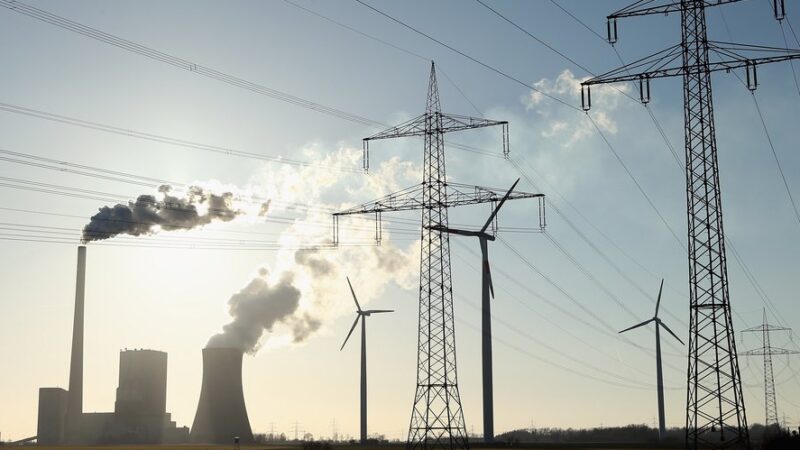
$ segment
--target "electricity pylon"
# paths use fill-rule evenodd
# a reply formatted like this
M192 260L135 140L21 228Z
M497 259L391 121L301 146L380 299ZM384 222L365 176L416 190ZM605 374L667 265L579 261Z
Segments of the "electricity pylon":
M361 358L360 373L361 377L360 384L360 406L361 410L360 427L360 444L365 445L367 441L367 377L366 354L366 318L374 314L395 312L392 310L362 310L357 300L355 293L348 277L347 281L357 309L356 313L357 315L340 349L340 352L344 347L361 319Z
M646 104L650 99L650 79L682 76L684 99L690 314L688 377L686 424L686 448L750 448L750 444L730 307L711 83L711 72L745 68L748 89L755 90L758 84L756 69L758 65L800 58L799 50L708 41L705 8L735 3L742 0L657 0L653 1L639 1L608 16L608 41L613 44L617 41L617 20L626 17L678 13L681 18L681 43L582 83L582 106L587 112L591 105L591 86L626 81L637 82L641 101ZM781 20L785 11L782 0L775 0L776 19Z
M490 296L494 299L494 292L488 256L488 241L495 241L495 236L486 231L492 223L500 209L511 194L518 183L518 178L496 207L492 211L484 225L479 231L465 230L443 227L434 227L434 229L451 234L474 237L478 238L481 251L482 266L482 305L481 309L482 354L483 412L483 439L485 443L494 443L493 387L492 339L491 324L491 305Z
M779 331L787 331L792 332L790 328L774 326L767 323L766 311L764 308L762 325L743 330L743 332L762 332L762 348L748 351L743 354L746 356L763 356L765 391L765 427L768 428L773 425L779 428L780 426L776 398L772 360L772 355L783 355L798 354L799 352L782 348L772 347L770 341L770 332Z
M376 219L376 241L381 239L381 213L388 211L421 210L422 220L418 335L417 382L407 444L407 449L455 449L468 448L468 440L458 387L456 364L456 352L449 240L448 234L435 229L448 226L448 208L453 207L498 201L504 192L489 188L448 182L445 170L444 133L501 125L503 129L503 153L508 155L508 141L507 122L441 113L435 66L432 62L431 67L425 113L411 120L364 139L364 169L369 167L369 141L414 136L424 138L424 162L422 183L380 199L333 214L334 242L338 244L338 221L341 216L357 214L374 214ZM543 194L514 193L509 199L534 198L539 199L540 227L544 226Z

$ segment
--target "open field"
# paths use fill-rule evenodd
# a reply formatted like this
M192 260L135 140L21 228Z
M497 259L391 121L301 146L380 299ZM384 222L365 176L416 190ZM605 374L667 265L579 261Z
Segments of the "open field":
M543 444L519 444L507 446L499 445L488 446L474 445L470 448L485 450L529 449L548 450L566 449L583 450L614 450L618 449L633 450L642 450L656 448L672 448L674 447L653 447L641 444L634 445L628 444L613 444L581 443ZM108 446L28 446L40 450L166 450L170 449L183 450L232 450L234 445L214 445L174 444L172 445L130 445ZM333 445L331 450L375 450L398 449L404 448L405 444L391 444L362 446L360 445ZM259 449L270 450L299 450L304 448L300 445L279 445L262 444L258 445L242 445L241 448L251 450ZM682 445L674 448L684 448Z

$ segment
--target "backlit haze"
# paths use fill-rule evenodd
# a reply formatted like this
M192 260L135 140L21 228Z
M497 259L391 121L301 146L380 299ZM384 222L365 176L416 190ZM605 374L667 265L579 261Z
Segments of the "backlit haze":
M349 276L363 307L396 310L368 321L369 431L394 439L406 437L415 386L419 235L419 213L384 214L383 243L375 247L373 216L342 220L339 249L331 249L331 214L421 182L422 140L410 139L372 142L369 174L361 173L362 140L383 127L358 123L214 80L0 8L0 254L0 432L5 440L36 435L38 387L67 385L75 278L76 246L87 240L84 412L113 410L120 349L149 348L168 352L167 409L179 426L191 426L201 387L201 349L207 345L245 348L243 382L252 431L294 434L295 424L316 438L358 434L359 345L352 340L340 351L355 309L344 277ZM653 80L650 109L663 128L663 137L630 84L592 89L592 116L617 153L612 152L583 113L543 96L552 95L580 109L580 81L591 75L472 1L368 1L374 7L539 90L534 92L352 1L28 1L30 5L215 70L384 125L398 124L423 112L431 59L436 61L443 112L510 121L511 162L503 159L500 130L488 129L447 136L446 143L467 144L480 152L446 147L448 179L505 190L520 176L519 190L547 195L547 231L539 234L537 202L526 199L507 203L500 215L500 238L489 246L496 296L493 302L495 432L527 427L582 427L655 422L654 330L644 327L620 337L615 332L651 317L660 279L666 278L661 317L682 339L688 335L688 312L682 97L680 79ZM713 74L725 228L738 256L729 255L730 291L739 351L760 347L759 336L737 333L760 323L765 300L769 322L800 329L797 289L800 226L765 133L765 125L793 197L800 200L800 154L797 150L800 94L789 62L759 68L756 98L764 117L763 126L750 93L732 72ZM500 1L487 3L595 75L621 65L613 48L560 9L559 4L602 36L606 15L630 3L626 0ZM460 389L468 432L481 430L480 325L480 261L477 239L451 238ZM709 32L714 39L784 47L783 36L767 1L754 0L708 11ZM680 41L678 15L621 21L617 51L627 63ZM667 426L683 426L686 394L686 348L664 336ZM800 422L800 359L782 356L774 360L779 413L795 428ZM762 359L739 356L749 423L764 422ZM19 107L210 146L204 150L33 117ZM487 205L450 211L451 223L479 228L490 210ZM125 216L147 226L111 230L105 218ZM788 21L800 33L800 5L787 1ZM678 238L667 228L626 172L627 167ZM772 345L797 349L787 334L775 334ZM195 208L197 215L174 214L174 206ZM789 47L800 47L785 23ZM53 171L19 160L70 169Z

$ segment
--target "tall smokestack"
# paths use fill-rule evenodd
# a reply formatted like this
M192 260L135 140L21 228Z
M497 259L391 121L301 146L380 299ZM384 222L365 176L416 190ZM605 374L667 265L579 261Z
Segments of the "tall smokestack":
M84 325L84 298L85 282L86 246L78 246L78 253L75 304L72 342L67 411L67 421L70 425L74 425L78 421L83 409L82 407L83 389L83 347Z
M190 441L195 443L216 444L229 444L238 436L241 443L253 443L253 437L244 401L242 381L242 368L243 350L234 348L206 348L202 350L203 358L203 372L201 392L197 410L190 436Z

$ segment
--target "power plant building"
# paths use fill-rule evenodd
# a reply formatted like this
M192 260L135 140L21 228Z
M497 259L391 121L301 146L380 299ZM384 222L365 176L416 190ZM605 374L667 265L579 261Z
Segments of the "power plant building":
M120 352L119 384L113 413L84 413L82 403L83 397L84 293L86 266L86 248L82 245L78 249L78 262L70 369L69 390L58 388L40 388L37 443L46 445L145 444L180 443L188 442L189 432L187 427L177 427L166 410L167 364L167 353L151 350L125 350Z
M40 388L39 393L38 415L37 438L38 443L42 445L56 445L62 443L65 437L65 421L67 410L67 400L68 392L61 388Z
M167 354L163 351L143 350L125 350L120 353L119 382L116 394L115 413L119 416L133 417L164 414L166 409L167 367Z

